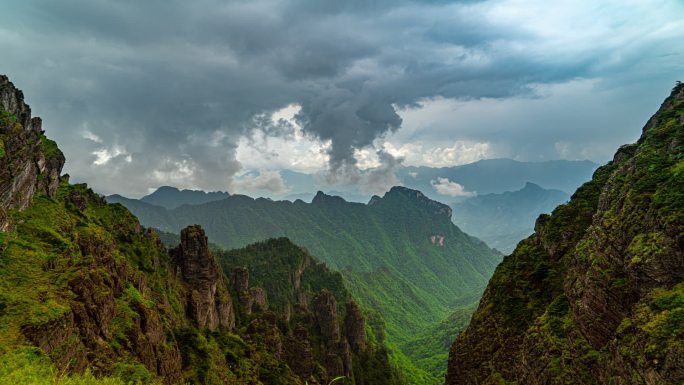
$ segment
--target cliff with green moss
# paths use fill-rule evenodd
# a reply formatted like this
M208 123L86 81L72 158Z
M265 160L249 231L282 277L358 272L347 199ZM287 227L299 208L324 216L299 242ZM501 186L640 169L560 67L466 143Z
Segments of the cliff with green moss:
M365 324L365 315L340 284L340 276L332 273L306 254L307 268L296 270L295 265L284 263L278 274L296 276L298 270L307 277L295 291L254 278L250 284L247 276L260 277L260 269L267 265L260 258L281 258L285 260L298 248L285 240L271 241L280 246L265 253L253 252L227 275L212 251L203 229L194 225L181 230L179 246L167 251L156 232L144 228L128 210L119 204L110 204L83 184L73 185L60 174L64 159L56 144L44 137L38 117L33 119L21 93L4 77L0 77L0 215L0 383L35 384L278 384L297 385L326 383L336 376L344 376L343 384L401 384L401 380L389 363L385 346L371 337L383 331ZM281 302L300 306L286 311Z
M25 209L29 204L34 194L39 193L49 196L55 196L58 185L60 173L65 160L63 155L54 142L46 137L42 129L42 120L37 117L32 117L30 107L25 103L23 94L20 90L16 89L6 76L0 74L0 183L0 230L6 231L9 223L8 212L13 209Z
M519 244L513 253L498 266L467 329L458 336L451 349L446 384L684 384L684 84L678 83L656 114L648 121L638 142L620 148L611 162L596 171L591 181L579 188L568 203L557 207L551 215L542 215L537 221L534 234Z

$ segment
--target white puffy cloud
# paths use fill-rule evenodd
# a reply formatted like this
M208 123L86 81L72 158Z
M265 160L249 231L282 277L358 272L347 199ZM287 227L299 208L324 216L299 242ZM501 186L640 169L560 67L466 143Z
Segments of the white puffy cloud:
M83 137L84 138L95 143L103 143L102 139L93 133L87 130L85 130L82 135Z
M441 177L431 181L431 184L438 193L442 195L453 197L472 197L478 194L475 192L471 192L465 191L464 187L460 184L455 182L450 181L448 178L441 178Z

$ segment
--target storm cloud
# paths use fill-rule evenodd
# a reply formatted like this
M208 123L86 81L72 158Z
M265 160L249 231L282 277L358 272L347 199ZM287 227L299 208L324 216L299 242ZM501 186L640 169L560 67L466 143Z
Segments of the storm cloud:
M67 170L77 180L86 180L101 193L124 193L135 196L163 184L211 190L231 190L243 165L236 158L238 143L258 131L272 137L291 138L296 132L327 145L329 181L349 183L359 179L356 151L370 148L380 163L372 179L384 184L395 182L391 174L402 154L391 156L382 145L384 138L395 137L407 144L419 138L440 142L445 149L460 141L471 141L479 146L506 137L507 143L485 148L502 151L490 154L513 156L531 142L539 148L553 148L569 157L577 156L573 134L551 135L552 129L522 120L519 127L503 124L505 131L478 129L479 114L463 115L476 123L452 122L447 114L429 130L418 125L402 136L403 112L427 111L433 101L527 100L544 99L544 85L571 84L579 79L594 79L595 88L612 90L629 82L644 95L654 94L657 86L664 95L682 71L682 40L684 6L677 0L582 2L561 1L550 7L546 1L497 0L485 1L328 1L315 0L200 1L26 0L9 2L0 16L0 70L24 90L35 114L43 116L48 134L56 139L67 155ZM269 121L270 114L292 104L300 107L293 121ZM281 190L287 188L277 183L264 184Z

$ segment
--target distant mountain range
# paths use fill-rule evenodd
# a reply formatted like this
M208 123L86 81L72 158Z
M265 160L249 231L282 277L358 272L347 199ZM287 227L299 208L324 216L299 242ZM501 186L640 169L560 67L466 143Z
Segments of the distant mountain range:
M546 188L570 193L583 183L591 179L592 173L599 165L587 160L579 161L557 160L538 162L528 162L509 159L487 159L464 165L440 168L411 166L397 168L396 174L401 185L413 189L419 190L432 199L439 201L452 201L474 195L497 194L520 189L527 181ZM358 186L344 186L340 185L330 186L320 182L315 175L302 173L290 170L281 170L280 174L289 192L275 194L260 190L258 195L267 196L273 199L285 199L293 201L297 199L310 202L314 195L314 191L322 190L331 195L338 195L349 201L365 203L369 200L372 194L358 190ZM463 189L463 194L438 189L439 182L446 183L458 183Z
M508 159L487 159L460 166L438 168L426 167L400 167L395 171L401 185L420 191L431 199L443 202L460 201L476 195L497 194L518 190L528 182L538 185L546 189L558 190L569 193L590 179L597 165L590 161L578 161L558 160L539 162L525 162ZM286 193L277 193L261 190L252 195L262 196L276 200L282 200L311 202L317 190L323 191L329 195L339 196L350 202L366 203L373 197L371 193L360 191L358 186L328 185L319 181L315 175L288 170L279 170L280 175L288 189ZM169 209L173 209L185 204L195 205L223 199L231 195L227 192L207 192L199 190L180 189L169 186L162 186L152 193L137 200ZM462 194L442 190L436 185L440 183L456 183L462 187ZM251 172L246 175L256 176L259 172Z
M441 197L443 201L458 199L450 205L454 209L453 222L466 232L483 240L490 246L504 253L512 251L518 242L533 232L534 222L538 214L547 213L559 204L568 200L570 195L561 190L547 189L528 181L521 190L492 193L461 198ZM167 211L159 208L171 210L184 205L197 205L227 199L231 195L226 192L207 192L196 190L180 190L173 187L163 186L151 194L138 199L130 199L117 194L107 197L108 201L121 203L141 216L145 218L145 223L164 231L174 231L174 220ZM314 193L301 193L288 197L293 201L300 200L308 203L314 198Z
M376 197L367 204L348 202L342 198L318 192L311 203L281 201L237 195L198 205L183 205L171 210L141 201L114 196L108 197L108 201L124 204L147 226L177 233L188 224L199 224L204 227L210 239L225 248L238 248L267 238L286 237L304 247L332 267L342 272L349 289L364 307L375 310L387 323L388 343L395 348L395 355L402 354L398 346L407 344L412 337L445 320L455 309L475 304L501 256L479 240L464 233L451 222L451 208L428 198L418 191L402 187L394 187L382 197ZM430 373L418 370L408 370L417 376L410 383L434 383L446 366L442 365ZM435 354L446 355L445 348Z
M174 209L185 204L194 205L201 204L213 201L224 199L230 196L230 193L220 191L214 192L207 192L200 190L191 190L185 189L181 190L177 188L169 186L162 186L150 194L138 199L141 201L149 204L163 207L167 209Z
M507 254L513 251L518 242L534 232L534 224L537 217L543 213L550 213L556 206L567 201L571 195L559 190L548 190L528 181L522 189L515 191L509 191L499 194L487 194L474 197L452 204L453 212L453 220L462 230L483 240L489 245Z
M524 162L508 159L487 159L460 166L440 168L422 167L407 167L399 169L399 174L405 186L425 191L428 196L444 201L444 195L440 195L435 191L434 182L439 178L446 178L450 181L463 185L465 192L474 192L479 195L494 193L501 193L518 189L528 181L548 189L554 189L568 192L572 192L579 186L590 179L598 165L588 160L580 161L556 160L540 162Z

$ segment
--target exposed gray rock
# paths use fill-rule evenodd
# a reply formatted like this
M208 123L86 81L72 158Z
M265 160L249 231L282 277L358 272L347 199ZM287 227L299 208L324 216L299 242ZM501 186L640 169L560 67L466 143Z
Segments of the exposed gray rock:
M208 249L208 241L203 229L197 225L184 228L181 233L181 244L176 248L169 251L188 289L186 309L189 315L196 323L199 328L205 328L213 331L219 327L232 328L235 323L235 318L230 297L225 282L214 257Z
M5 75L0 75L0 231L6 231L10 225L7 213L10 209L26 209L36 193L41 193L54 196L58 188L61 171L65 160L63 155L53 142L48 139L43 135L41 118L31 118L31 109L24 101L23 93L14 86Z

